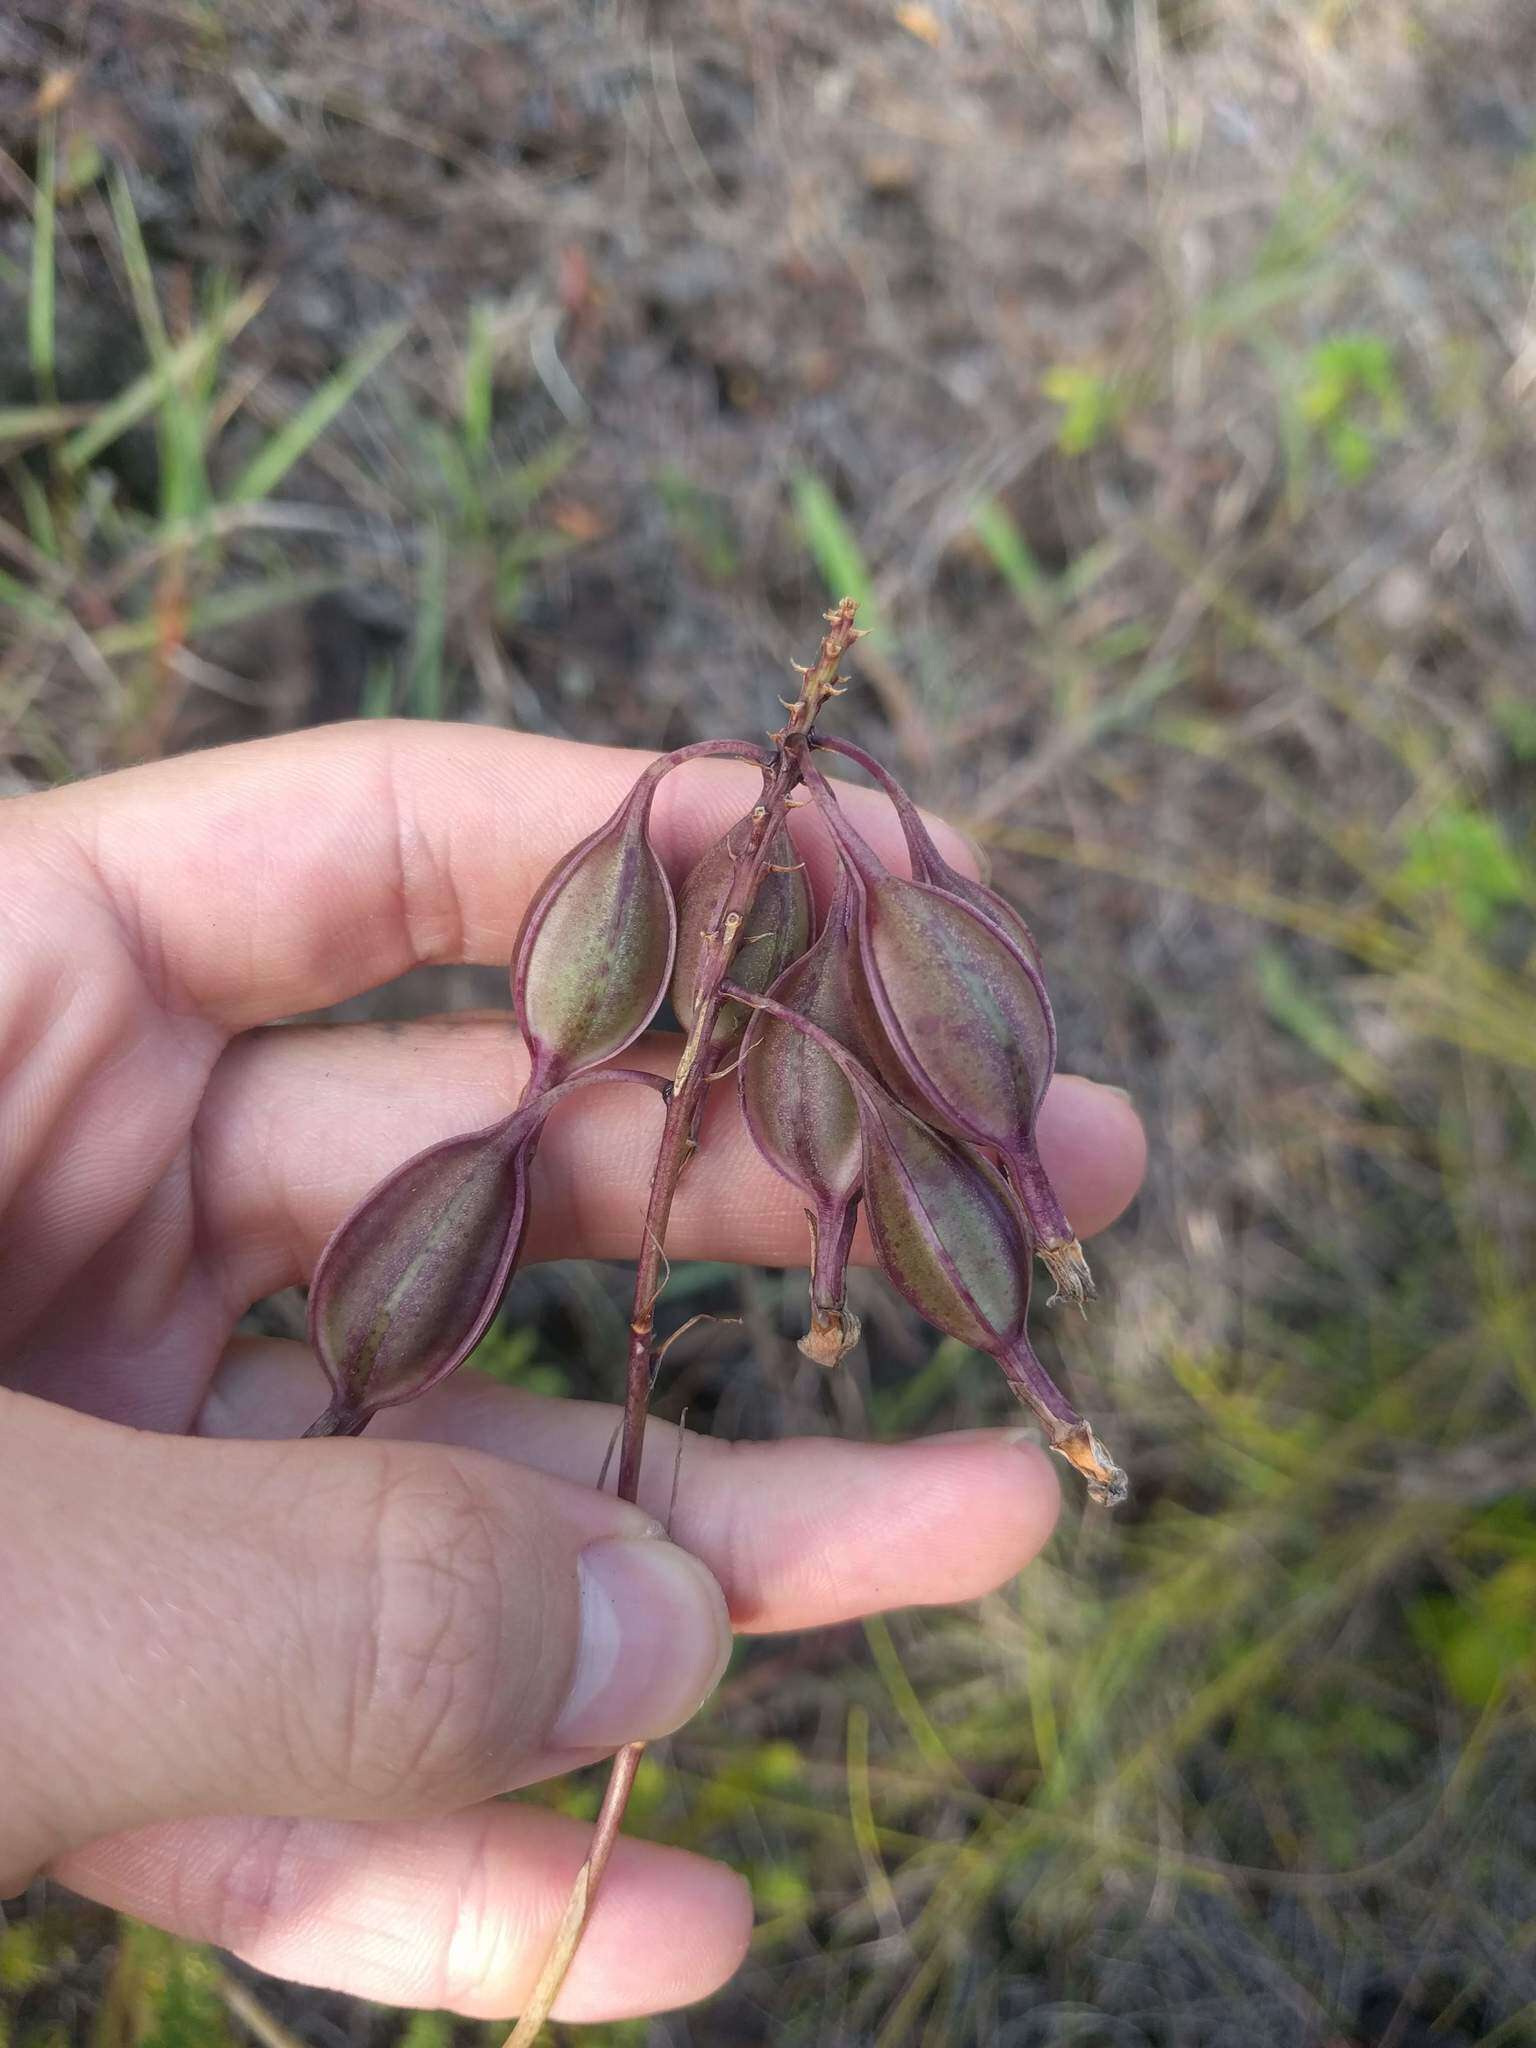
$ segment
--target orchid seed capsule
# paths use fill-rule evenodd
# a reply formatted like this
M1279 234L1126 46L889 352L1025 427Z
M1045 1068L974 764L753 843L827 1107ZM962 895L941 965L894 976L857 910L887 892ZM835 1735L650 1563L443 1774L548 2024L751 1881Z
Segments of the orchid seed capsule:
M767 990L788 964L804 953L811 931L811 903L805 876L787 832L780 828L773 839L769 865L742 925L730 966L730 979L755 994ZM719 943L726 900L755 820L744 818L700 858L685 880L679 896L677 945L671 985L672 1003L684 1032L691 1030L695 1012L695 993L707 943ZM741 1037L747 1019L741 1004L727 1002L719 1007L711 1039L711 1049L718 1054Z
M811 1326L799 1349L817 1363L832 1367L858 1342L859 1322L846 1307L846 1267L853 1236L862 1168L858 1109L853 1092L828 1054L802 1031L766 1012L754 1015L743 1048L738 1078L744 1117L758 1152L805 1197L812 1238ZM851 890L842 873L821 935L771 986L772 999L804 1017L852 1050L858 1047L847 923Z
M883 1079L904 1102L947 1132L999 1154L1029 1216L1040 1251L1062 1295L1079 1303L1092 1288L1087 1264L1037 1154L1034 1123L1055 1065L1055 1026L1043 981L1031 956L1001 926L946 889L893 876L832 802L825 813L855 881L854 926L863 1029Z
M309 1338L333 1386L333 1412L359 1418L415 1397L452 1371L476 1344L494 1313L519 1247L526 1212L528 1148L539 1124L523 1111L485 1130L445 1141L410 1159L380 1184L340 1225L319 1257L309 1295Z
M355 1434L376 1410L414 1399L452 1372L479 1341L494 1314L520 1247L526 1220L529 1171L545 1119L558 1102L590 1085L637 1083L665 1095L667 1084L658 1076L638 1070L608 1068L580 1075L533 1099L490 1127L431 1145L386 1176L341 1222L319 1255L308 1294L309 1339L334 1390L330 1409L306 1435Z
M515 1011L532 1059L531 1089L536 1092L622 1051L646 1028L666 993L676 940L676 913L671 888L647 837L651 803L666 762L646 771L607 823L573 849L553 871L527 911L514 949L511 978Z
M1027 1333L1032 1249L1014 1194L998 1174L970 1149L930 1130L892 1098L870 1085L857 1091L863 1141L865 1208L881 1269L905 1297L934 1327L995 1357L1014 1391L1037 1412L1053 1448L1082 1473L1095 1502L1112 1506L1126 1497L1126 1480L1089 1425L1063 1396L1033 1351Z
M986 1160L962 1143L932 1130L883 1088L860 1061L814 1022L770 997L748 998L752 1007L807 1037L836 1065L855 1095L861 1135L862 1194L879 1263L889 1279L920 1314L944 1332L995 1357L1014 1391L1036 1411L1054 1448L1084 1476L1093 1500L1111 1506L1126 1498L1126 1480L1091 1428L1056 1386L1032 1349L1027 1332L1032 1252L1028 1223L1015 1192Z
M1037 969L1043 968L1039 948L1031 929L1014 906L990 886L958 872L942 855L915 803L897 779L881 763L861 747L836 737L817 740L817 747L854 761L877 781L895 809L905 837L912 880L930 884L960 898L1016 942Z

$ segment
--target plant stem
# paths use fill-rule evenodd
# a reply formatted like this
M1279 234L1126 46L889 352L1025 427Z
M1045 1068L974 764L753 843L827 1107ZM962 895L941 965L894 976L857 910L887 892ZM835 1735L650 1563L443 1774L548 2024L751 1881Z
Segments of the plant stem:
M790 805L788 801L805 776L809 744L817 716L830 698L840 693L839 662L857 638L854 601L845 598L827 617L830 626L783 728L771 735L774 754L764 769L764 789L748 820L749 828L701 951L693 994L693 1023L673 1079L646 1212L631 1315L617 1495L631 1501L637 1499L654 1355L654 1307L663 1285L664 1243L677 1186L690 1157L715 1063L710 1047L731 963ZM644 1745L632 1742L616 1754L590 1846L534 1993L505 2048L531 2048L557 1997L578 1946L615 1840Z
M363 1433L371 1419L372 1411L358 1409L338 1400L302 1433L302 1439L357 1436Z
M764 789L749 818L749 831L701 952L693 996L693 1023L675 1074L648 1201L631 1318L624 1418L617 1493L632 1501L637 1495L651 1374L655 1302L659 1294L665 1238L677 1185L694 1147L694 1137L715 1066L707 1053L723 998L722 989L793 794L805 774L807 743L821 708L838 689L838 663L856 638L853 602L845 599L828 617L831 626L783 729L774 735L773 764L764 770Z

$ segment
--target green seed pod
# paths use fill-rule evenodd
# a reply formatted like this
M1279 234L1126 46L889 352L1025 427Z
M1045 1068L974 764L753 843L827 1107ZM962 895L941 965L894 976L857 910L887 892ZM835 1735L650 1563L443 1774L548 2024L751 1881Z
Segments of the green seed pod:
M620 1052L646 1028L666 992L676 939L676 913L670 885L647 837L651 801L666 762L645 772L609 821L568 853L552 872L526 912L514 951L511 973L514 1008L533 1061L532 1089L542 1089Z
M786 830L780 829L774 837L769 866L742 927L730 968L730 979L754 993L765 991L788 965L805 951L811 932L811 902L804 874ZM754 821L750 817L741 821L695 863L680 891L676 953L671 986L672 1003L684 1032L692 1028L695 1011L695 991L707 940L719 929L727 897ZM716 1055L736 1042L745 1027L746 1015L739 1003L722 1003L710 1041Z
M763 1011L753 1016L743 1046L738 1079L745 1122L761 1156L804 1195L812 1236L811 1328L799 1345L803 1353L822 1365L834 1366L859 1339L859 1322L846 1308L846 1266L853 1235L862 1167L858 1111L853 1092L830 1057L801 1030ZM849 883L842 875L820 937L772 983L771 996L852 1049L857 1045L848 933Z

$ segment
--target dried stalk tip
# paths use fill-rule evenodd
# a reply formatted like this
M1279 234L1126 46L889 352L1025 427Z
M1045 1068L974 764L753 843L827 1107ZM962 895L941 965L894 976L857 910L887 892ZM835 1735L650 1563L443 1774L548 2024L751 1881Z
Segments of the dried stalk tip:
M798 1341L798 1350L814 1363L827 1369L835 1368L844 1356L858 1344L861 1334L860 1319L847 1310L813 1308L810 1330Z
M1129 1491L1127 1476L1115 1463L1088 1423L1079 1422L1053 1441L1052 1447L1085 1477L1089 1498L1099 1505L1111 1507L1124 1503Z
M1050 1273L1055 1289L1048 1302L1048 1307L1066 1303L1086 1314L1085 1301L1096 1298L1096 1290L1089 1267L1078 1240L1074 1238L1068 1241L1038 1246L1039 1255Z

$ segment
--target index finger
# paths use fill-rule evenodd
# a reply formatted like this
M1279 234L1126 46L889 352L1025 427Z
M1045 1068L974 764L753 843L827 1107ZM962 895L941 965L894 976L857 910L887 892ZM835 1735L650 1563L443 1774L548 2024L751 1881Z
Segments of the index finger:
M72 837L167 1009L199 1013L231 1032L334 1004L427 963L501 963L510 955L527 901L558 858L611 814L652 755L476 726L402 721L370 721L300 732L168 760L21 802L40 807ZM693 763L661 784L652 818L656 850L675 879L751 806L761 783L750 763ZM894 858L901 839L887 803L849 787L866 834ZM823 826L807 815L794 828L814 886L824 891L833 859ZM959 836L945 832L946 853L969 870L974 865Z

